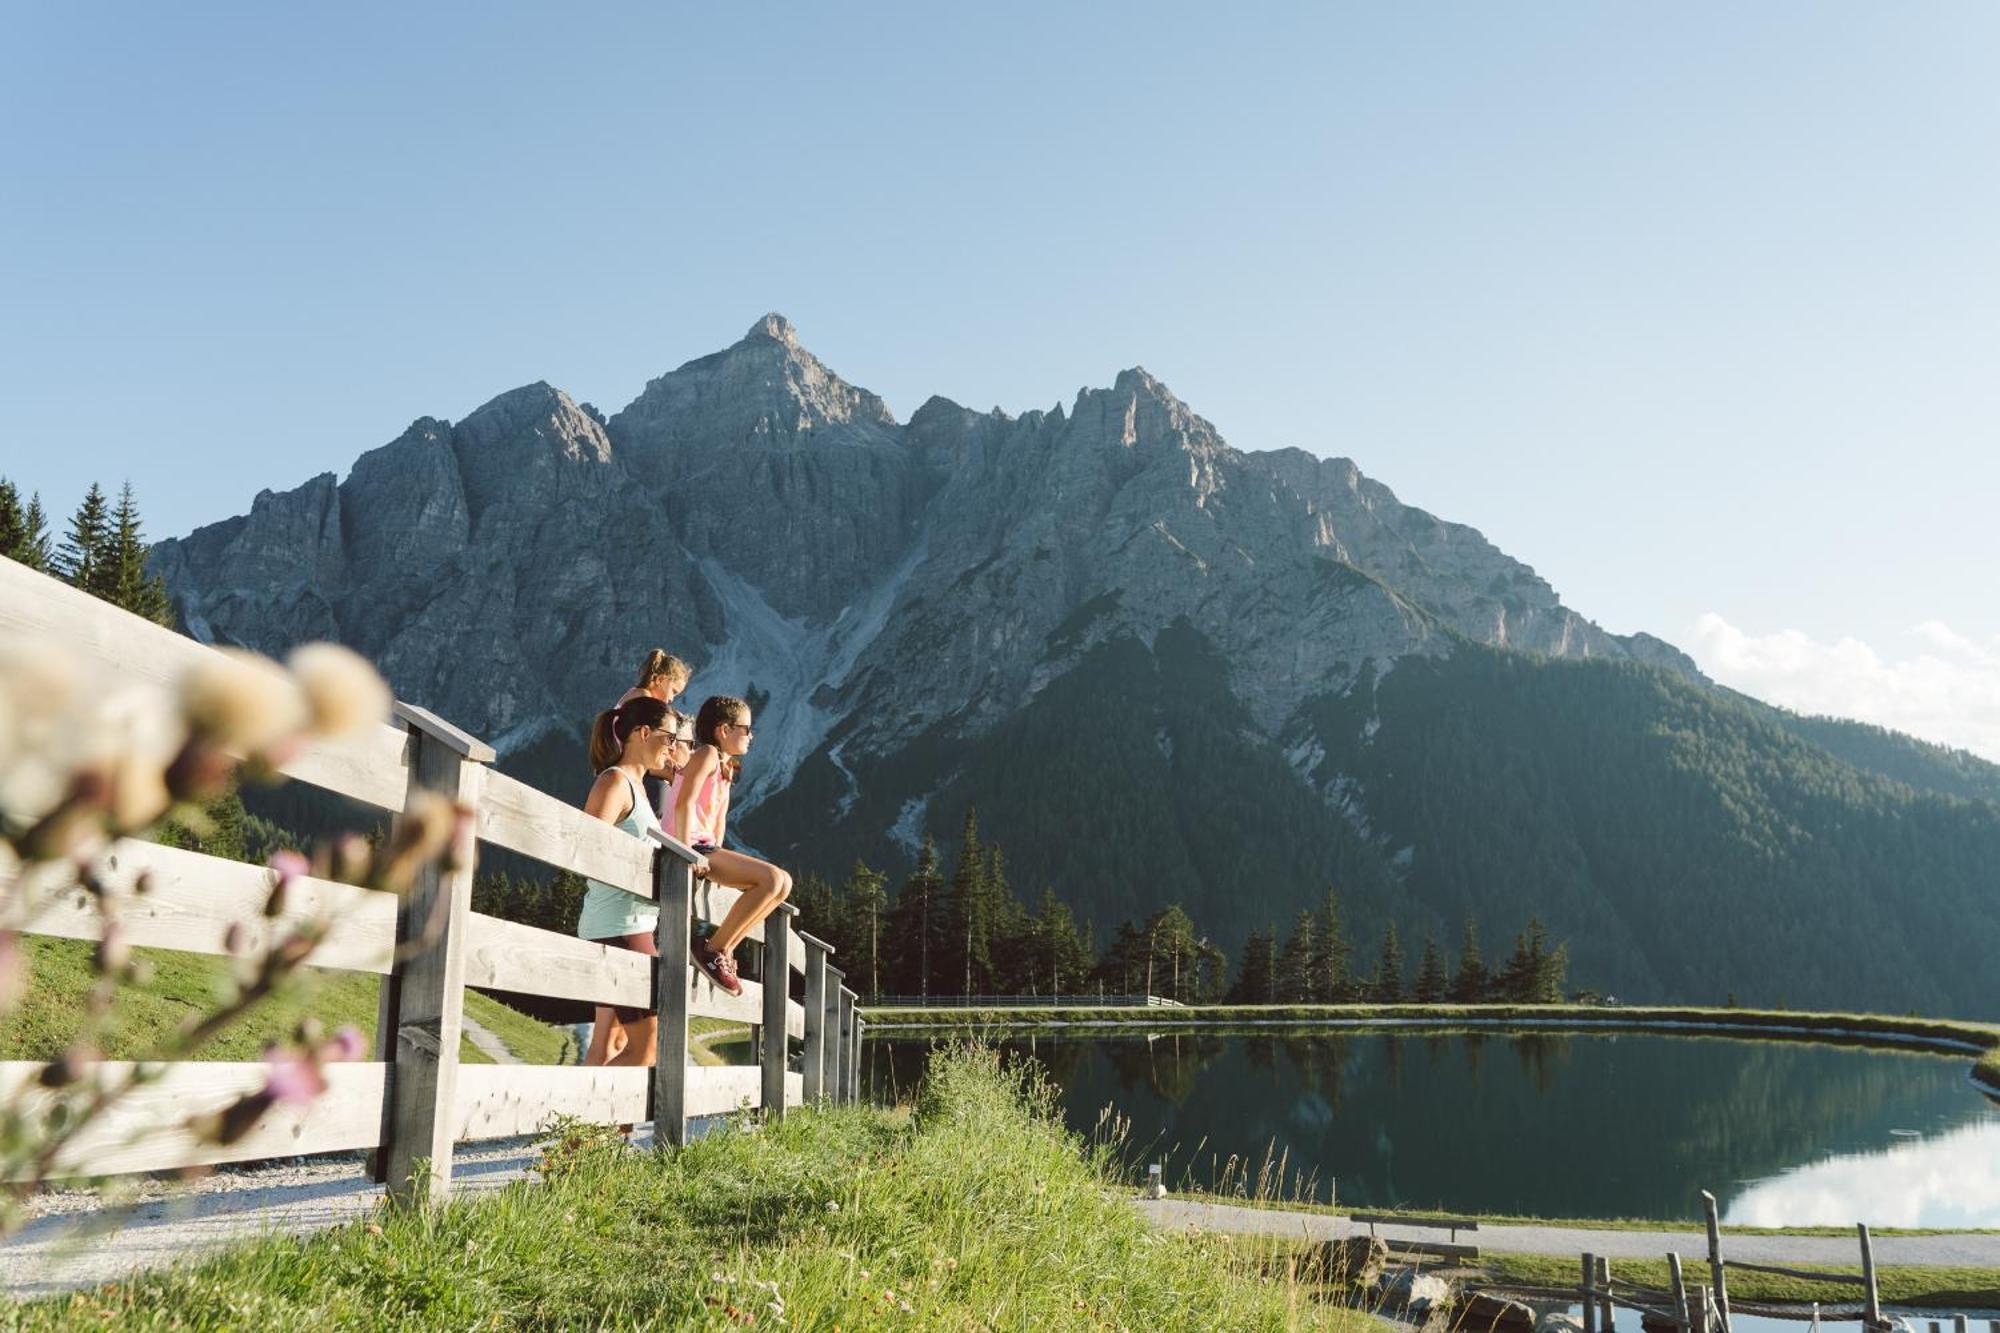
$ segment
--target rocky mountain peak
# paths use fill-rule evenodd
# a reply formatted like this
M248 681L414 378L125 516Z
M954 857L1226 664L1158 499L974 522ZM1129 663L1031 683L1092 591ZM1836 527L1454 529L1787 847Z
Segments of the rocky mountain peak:
M828 430L845 436L887 436L897 423L881 397L845 382L799 342L795 328L784 316L772 313L755 323L741 340L725 350L690 362L650 382L638 398L609 422L610 435L644 471L664 475L672 471L661 453L686 448L802 446Z
M776 311L765 315L751 327L744 337L743 342L763 338L778 342L792 349L799 349L795 326L787 318Z

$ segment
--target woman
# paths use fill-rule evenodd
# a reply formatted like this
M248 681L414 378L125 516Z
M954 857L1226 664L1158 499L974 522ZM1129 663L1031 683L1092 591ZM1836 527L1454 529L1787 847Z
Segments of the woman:
M742 993L732 950L785 900L792 888L792 877L774 864L723 848L731 790L754 734L750 707L739 698L719 696L706 699L695 720L695 750L673 779L669 794L669 832L705 857L706 870L696 869L713 883L739 890L740 896L709 939L693 943L692 961L720 987L732 995Z
M687 759L690 737L682 717L657 698L643 694L601 715L593 728L593 753L599 733L617 748L615 762L602 768L585 802L585 812L643 839L654 817L641 783L649 771L672 771ZM658 906L653 900L589 879L577 925L579 937L657 957ZM651 1008L599 1005L585 1065L651 1065L655 1056L657 1019ZM696 874L707 873L706 864L697 864Z

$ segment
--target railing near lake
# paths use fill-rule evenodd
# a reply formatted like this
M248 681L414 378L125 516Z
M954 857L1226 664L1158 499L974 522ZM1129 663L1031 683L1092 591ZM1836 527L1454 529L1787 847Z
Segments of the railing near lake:
M1185 1007L1179 1000L1147 994L1107 995L1094 996L1084 993L1067 995L889 995L866 1000L866 1007L871 1010L895 1008L1069 1007Z
M308 963L383 976L376 1060L325 1066L329 1090L307 1106L278 1105L231 1145L201 1142L183 1126L264 1086L264 1063L185 1061L166 1066L69 1147L57 1168L96 1176L355 1149L377 1149L377 1173L398 1195L441 1199L450 1189L454 1143L535 1133L560 1114L603 1123L653 1122L657 1141L683 1145L692 1119L756 1106L775 1119L790 1105L856 1099L862 1020L825 943L799 931L789 904L752 933L756 977L731 997L689 964L691 917L720 922L739 894L694 878L695 852L655 829L642 841L491 768L494 750L425 710L399 702L394 725L310 747L282 766L288 778L397 814L422 792L437 792L472 810L477 839L659 902L659 959L471 911L472 865L429 869L403 897L309 877L292 880L281 917L260 927L275 871L128 838L114 845L103 862L108 883L126 890L119 915L129 944L227 957L225 930L239 920L254 933L321 918L330 926ZM652 1068L459 1064L465 986L657 1011L657 1064ZM169 686L212 649L0 557L0 631L57 640L110 673ZM751 1024L759 1066L691 1066L687 1020L697 1015ZM72 882L49 893L25 932L96 941L104 924L94 895ZM41 1062L0 1061L0 1098L40 1097ZM0 904L18 887L0 877ZM144 896L128 892L143 876Z

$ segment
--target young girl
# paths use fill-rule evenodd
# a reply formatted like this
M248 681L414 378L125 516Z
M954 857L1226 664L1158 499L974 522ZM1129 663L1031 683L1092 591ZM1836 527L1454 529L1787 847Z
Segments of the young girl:
M670 784L668 832L706 857L708 880L740 891L741 895L709 940L694 943L692 960L720 987L732 994L741 994L733 950L749 932L783 902L792 888L791 875L773 864L723 848L730 793L753 735L751 709L742 699L712 696L702 704L694 728L695 749Z
M601 769L584 805L586 812L640 838L654 818L641 784L644 774L657 770L673 770L686 761L691 738L683 718L655 697L641 695L600 715L592 729L592 759ZM657 903L629 892L590 879L576 929L580 937L657 957ZM656 1016L649 1008L599 1005L589 1050L583 1062L587 1065L651 1065L655 1057ZM598 743L617 746L608 764Z
M649 651L637 674L637 683L618 700L620 705L647 694L669 705L684 690L691 677L691 668L679 658L658 647Z

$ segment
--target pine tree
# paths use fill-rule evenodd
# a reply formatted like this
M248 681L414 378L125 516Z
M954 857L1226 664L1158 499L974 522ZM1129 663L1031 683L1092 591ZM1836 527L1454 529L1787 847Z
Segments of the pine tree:
M31 568L43 572L51 572L54 560L46 514L38 492L33 494L25 512L26 540L20 554L14 558Z
M1315 998L1330 1003L1339 1003L1349 998L1352 987L1350 972L1351 949L1345 931L1337 889L1329 884L1316 931L1316 945L1313 969L1315 976Z
M69 531L57 556L56 569L64 579L79 589L106 597L110 587L106 566L112 534L105 498L100 485L93 483L72 519Z
M1262 931L1253 930L1245 941L1238 978L1229 995L1231 1002L1245 1004L1268 1004L1273 1002L1276 972L1275 928L1268 926Z
M986 880L987 858L979 839L976 809L968 807L965 815L959 856L946 898L946 945L940 965L950 985L968 997L976 993L974 981L991 971L991 924Z
M0 476L0 555L19 561L21 552L27 544L26 515L16 487L10 479Z
M1404 959L1395 923L1391 921L1385 927L1382 949L1371 986L1372 998L1379 1003L1399 1003L1403 996L1403 981Z
M1035 944L1034 958L1028 971L1030 992L1039 991L1045 984L1048 995L1057 996L1078 992L1093 969L1089 946L1068 905L1058 898L1052 887L1045 887L1039 910L1034 918L1031 936Z
M1278 1002L1291 1004L1315 1002L1318 998L1313 962L1316 951L1314 917L1310 911L1301 911L1277 961L1275 991Z
M934 839L926 835L910 877L903 884L889 913L888 930L893 952L888 970L895 992L928 997L933 991L933 943L942 914L939 902L944 884L938 870L938 853Z
M1414 992L1415 1002L1423 1004L1436 1004L1444 998L1449 984L1443 960L1434 935L1426 934Z
M887 902L887 877L857 859L851 869L843 894L848 933L861 969L853 979L857 990L865 983L865 993L872 1000L880 995L880 941L883 910Z
M146 568L148 548L142 537L141 523L131 485L128 480L122 488L103 565L106 590L98 595L153 622L173 628L175 620L164 579L157 575L149 575Z
M1502 1001L1518 1004L1533 1002L1538 986L1539 964L1530 946L1528 933L1524 932L1516 935L1514 950L1493 984L1493 989Z
M1476 920L1468 916L1465 922L1460 957L1448 994L1452 1003L1473 1004L1485 1000L1490 981L1481 954Z

